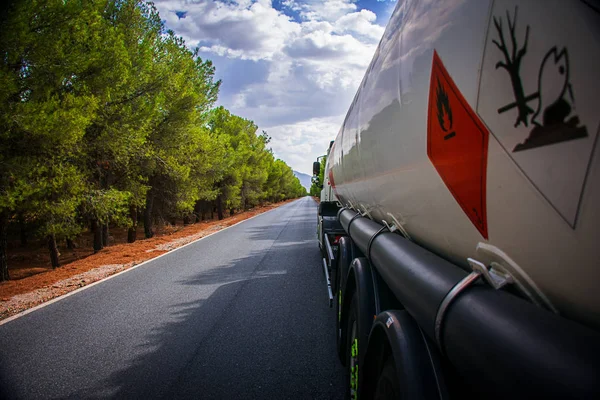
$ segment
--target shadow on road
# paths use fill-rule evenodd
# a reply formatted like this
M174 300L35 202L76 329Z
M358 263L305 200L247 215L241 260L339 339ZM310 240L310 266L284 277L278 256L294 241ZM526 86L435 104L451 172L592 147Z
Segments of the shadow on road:
M300 200L262 217L230 229L229 233L211 236L199 243L168 254L146 265L60 301L2 327L0 362L0 392L10 386L19 392L1 394L8 398L94 398L293 399L339 399L343 391L343 370L336 357L333 310L329 309L315 234L316 207Z
M325 289L319 267L319 255L314 240L295 241L272 237L274 230L256 230L252 235L253 240L277 240L268 252L254 253L247 257L234 260L229 264L203 272L177 284L184 286L214 287L212 294L204 300L180 303L170 309L169 322L149 332L131 360L99 385L72 394L71 398L195 398L210 399L233 398L291 398L331 399L342 398L342 370L334 352L333 315L326 302Z

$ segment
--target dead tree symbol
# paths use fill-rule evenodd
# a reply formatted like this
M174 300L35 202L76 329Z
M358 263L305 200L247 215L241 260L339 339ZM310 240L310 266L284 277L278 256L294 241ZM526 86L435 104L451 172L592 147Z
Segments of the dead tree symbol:
M534 112L526 103L531 99L525 96L523 87L519 73L521 61L527 50L529 31L529 24L526 28L525 39L524 44L521 49L517 50L518 46L516 40L515 31L518 7L515 7L514 17L512 21L508 10L506 14L512 47L512 50L510 54L504 37L503 26L501 17L494 17L494 24L499 35L500 43L494 39L492 41L504 55L505 61L499 61L495 66L496 69L503 68L508 72L511 80L515 101L512 105L517 107L518 111L517 119L514 126L519 126L521 122L528 127L528 116ZM502 112L513 107L504 107L498 111Z

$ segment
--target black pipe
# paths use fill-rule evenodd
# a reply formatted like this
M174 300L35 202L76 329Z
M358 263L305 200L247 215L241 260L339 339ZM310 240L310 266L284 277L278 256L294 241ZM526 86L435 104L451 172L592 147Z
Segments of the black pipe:
M465 271L428 251L393 233L382 233L374 241L371 248L371 260L375 265L382 277L399 300L431 339L435 341L435 320L440 304L452 288L467 275ZM398 251L398 238L407 244L402 247L402 251Z
M600 398L600 388L596 378L600 373L600 333L549 312L505 291L497 291L486 285L476 284L463 292L450 304L442 324L442 349L459 374L492 397L536 397L543 394L547 397L578 398ZM430 338L435 341L435 320L440 305L446 294L468 274L455 265L396 234L382 232L371 243L371 261L394 294ZM339 213L340 221L346 230L351 220L349 234L361 251L365 252L371 238L382 226L347 209Z

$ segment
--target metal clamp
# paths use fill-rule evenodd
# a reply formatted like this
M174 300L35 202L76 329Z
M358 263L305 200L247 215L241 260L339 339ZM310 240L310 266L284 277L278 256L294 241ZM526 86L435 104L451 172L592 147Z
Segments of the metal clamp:
M390 229L386 226L383 226L383 227L370 237L367 247L366 251L366 255L368 260L371 261L371 254L370 256L371 248L372 244L376 237L383 232L387 230L388 232L389 230Z
M360 217L362 217L360 213L356 213L350 220L348 223L347 232L349 235L350 233L350 229L352 222L356 219Z
M435 339L442 354L444 354L444 349L442 345L442 326L445 315L450 304L454 301L456 297L480 278L481 272L477 271L473 271L462 280L457 283L447 294L440 305L437 312L435 322Z
M474 283L481 277L486 282L495 289L498 290L509 284L514 282L512 276L496 269L492 267L488 267L480 261L470 258L466 259L473 270L473 271L451 289L445 297L439 307L436 315L435 324L435 338L442 354L444 353L442 343L442 327L445 315L451 303L455 300L457 296Z

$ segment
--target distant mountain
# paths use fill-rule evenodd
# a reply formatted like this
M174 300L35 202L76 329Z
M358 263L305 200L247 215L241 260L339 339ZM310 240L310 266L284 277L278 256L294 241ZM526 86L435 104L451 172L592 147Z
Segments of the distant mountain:
M305 187L307 191L309 191L312 183L311 180L312 177L310 175L299 172L294 170L294 174L299 180L301 184Z

